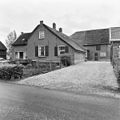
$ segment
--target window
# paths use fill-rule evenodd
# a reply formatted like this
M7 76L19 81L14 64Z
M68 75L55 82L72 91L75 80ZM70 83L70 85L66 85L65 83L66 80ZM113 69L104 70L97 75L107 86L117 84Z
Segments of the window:
M44 31L39 31L39 39L44 39L45 38L45 34Z
M15 58L18 59L26 59L26 53L24 52L15 52Z
M65 46L58 46L59 55L62 54L66 53L65 52Z
M101 46L99 45L97 45L96 48L96 50L101 50Z
M106 52L100 52L100 57L106 57Z
M45 56L45 46L39 46L38 49L38 56Z
M48 56L49 52L48 46L38 46L38 57L44 57L44 56ZM36 57L37 57L37 53L36 53ZM37 48L36 49L37 49ZM37 52L37 51L36 51Z
M59 45L61 46L58 46L58 55L59 55L63 54L68 53L68 46L63 45Z
M23 52L19 52L19 58L22 59L23 59Z

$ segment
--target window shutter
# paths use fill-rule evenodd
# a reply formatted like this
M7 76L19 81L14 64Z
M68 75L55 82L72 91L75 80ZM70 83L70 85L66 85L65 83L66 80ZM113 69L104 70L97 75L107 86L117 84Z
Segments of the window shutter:
M45 46L45 56L49 56L49 50L48 46Z
M38 57L38 46L35 46L35 57Z
M69 53L69 47L67 46L65 46L65 53Z
M54 55L57 56L58 56L58 48L59 47L55 46L54 51Z

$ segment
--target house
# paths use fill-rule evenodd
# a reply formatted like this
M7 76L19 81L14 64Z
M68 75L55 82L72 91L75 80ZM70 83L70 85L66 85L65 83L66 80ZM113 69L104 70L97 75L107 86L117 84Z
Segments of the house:
M59 30L56 30L56 25L54 22L52 28L43 23L43 21L40 21L40 24L36 26L34 30L32 32L28 33L21 33L21 34L18 38L13 44L14 54L13 53L13 58L14 60L19 59L30 59L35 61L46 62L54 62L61 63L64 65L68 65L76 63L80 61L84 61L85 59L85 54L86 52L84 48L78 45L69 37L62 32L62 28L59 28Z
M6 53L7 49L4 44L0 41L0 58L2 58L6 59Z
M106 60L110 60L111 52L111 43L110 41L112 33L111 29L115 29L115 27L112 28L100 29L91 30L81 31L76 32L70 36L76 43L81 45L82 44L87 50L87 58L88 60L92 60L95 61L93 60L99 61Z

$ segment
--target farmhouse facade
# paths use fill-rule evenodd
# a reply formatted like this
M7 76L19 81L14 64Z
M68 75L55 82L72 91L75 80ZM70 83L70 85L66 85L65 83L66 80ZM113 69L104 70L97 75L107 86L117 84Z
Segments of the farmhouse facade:
M110 27L112 28L100 29L93 30L81 31L77 32L72 35L71 36L71 37L76 43L81 45L82 44L87 50L87 59L90 60L99 60L97 61L106 60L110 60L112 52L113 52L111 48L111 41L114 37L114 41L116 38L117 40L119 36L120 38L120 34L118 36L118 31L120 32L120 28L118 27Z
M6 53L7 49L4 44L0 41L0 58L2 58L6 59Z
M45 62L56 62L64 64L62 65L68 64L72 64L76 63L80 61L84 61L85 59L85 53L86 53L85 49L76 44L71 38L66 35L62 32L62 28L59 28L59 32L57 29L56 31L56 25L54 22L52 28L44 24L43 21L40 21L40 23L32 32L28 33L21 33L21 34L18 38L13 44L13 50L14 48L13 57L14 60L19 59L31 59L36 61Z

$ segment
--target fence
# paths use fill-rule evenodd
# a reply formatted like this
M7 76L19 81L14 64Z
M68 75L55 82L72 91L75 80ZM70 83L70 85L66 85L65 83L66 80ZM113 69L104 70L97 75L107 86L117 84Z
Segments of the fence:
M60 69L61 67L60 63L56 62L35 62L37 61L33 62L25 67L23 70L23 74L24 73L23 77L27 77L39 74L43 74L57 69Z

